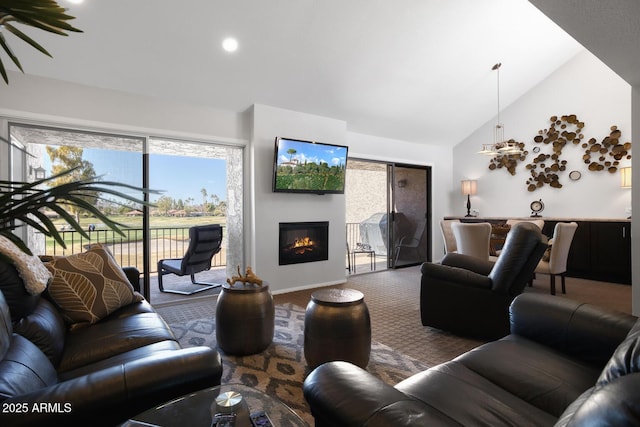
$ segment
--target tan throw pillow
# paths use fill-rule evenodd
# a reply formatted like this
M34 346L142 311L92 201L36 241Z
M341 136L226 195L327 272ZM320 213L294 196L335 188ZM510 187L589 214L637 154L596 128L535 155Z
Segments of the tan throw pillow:
M4 236L0 236L0 256L5 256L13 263L17 270L27 292L32 295L40 295L46 288L52 277L38 257L27 254L23 252L10 240Z
M552 248L552 245L549 245L543 254L542 259L543 261L548 262L549 262Z
M125 274L107 249L100 245L95 245L84 253L58 258L46 264L53 277L48 289L50 297L60 309L65 320L75 328L95 323L122 307L143 300L142 296L133 289Z

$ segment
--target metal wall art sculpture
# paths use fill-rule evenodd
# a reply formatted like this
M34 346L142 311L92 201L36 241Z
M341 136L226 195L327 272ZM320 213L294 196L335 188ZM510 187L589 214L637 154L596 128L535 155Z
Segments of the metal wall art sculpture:
M579 121L575 115L567 115L560 118L553 116L549 119L551 123L548 129L540 130L534 140L535 143L543 143L552 146L552 154L538 154L531 163L526 166L529 171L530 169L531 176L527 181L527 187L529 191L533 191L547 184L554 188L561 188L562 185L559 180L559 172L565 172L567 165L567 161L561 159L562 152L567 143L579 144L585 136L581 133L584 126L584 122Z
M501 168L506 168L511 175L515 175L517 163L525 160L529 152L525 150L525 144L521 142L517 142L511 138L507 143L517 147L519 151L515 153L510 153L506 154L498 155L494 157L490 160L489 169L493 170Z
M622 159L631 159L631 142L620 142L622 133L615 125L610 127L610 134L598 142L595 137L585 141L583 130L585 126L584 122L580 121L574 113L570 115L556 116L550 117L550 124L548 128L539 131L533 139L535 144L543 144L552 148L550 152L542 153L539 146L535 146L532 151L536 155L526 167L531 176L526 181L528 191L532 192L542 187L546 184L554 188L563 188L559 178L567 170L568 164L567 160L562 159L563 150L569 144L580 147L585 150L582 158L588 170L593 172L606 171L614 174L618 169ZM514 176L518 162L525 161L528 155L524 143L518 143L519 153L497 156L490 160L489 169L493 170L506 167L510 174Z

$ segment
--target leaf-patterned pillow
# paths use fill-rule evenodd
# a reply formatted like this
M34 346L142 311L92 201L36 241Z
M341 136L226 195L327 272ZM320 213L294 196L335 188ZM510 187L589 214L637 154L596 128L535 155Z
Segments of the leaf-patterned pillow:
M50 297L61 310L63 316L73 329L95 323L122 307L143 300L142 296L133 289L125 274L107 249L100 245L95 245L83 253L55 259L45 264L53 277L48 289Z

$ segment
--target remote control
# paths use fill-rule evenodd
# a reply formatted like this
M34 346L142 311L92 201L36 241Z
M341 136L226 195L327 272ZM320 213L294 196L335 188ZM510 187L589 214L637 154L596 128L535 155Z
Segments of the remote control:
M252 425L255 427L273 427L273 425L270 419L265 411L257 411L252 413L251 413L250 417Z
M213 418L212 423L212 427L235 427L236 414L216 414Z

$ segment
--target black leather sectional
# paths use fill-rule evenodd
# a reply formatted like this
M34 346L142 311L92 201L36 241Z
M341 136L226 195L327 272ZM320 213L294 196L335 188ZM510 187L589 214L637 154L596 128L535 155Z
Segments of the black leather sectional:
M0 407L4 409L0 414L0 425L7 426L83 425L100 426L111 426L119 424L134 415L161 403L194 391L221 384L222 367L219 354L208 347L181 348L170 328L146 300L125 306L93 325L69 331L55 305L44 296L28 295L13 264L0 262ZM133 284L137 286L138 271L125 269Z
M555 296L525 293L517 297L510 306L511 333L504 338L484 344L450 361L415 375L391 387L364 370L346 362L329 362L313 370L304 382L304 393L318 426L489 426L640 426L640 322L634 316L607 310Z

